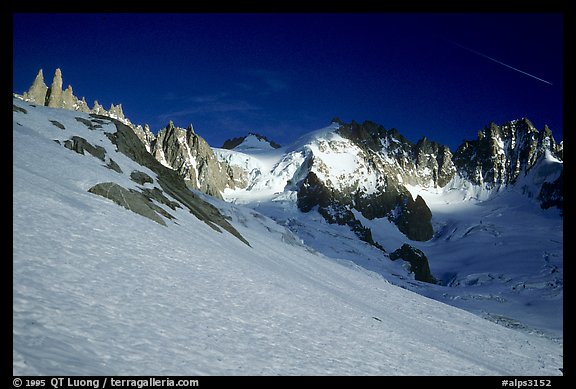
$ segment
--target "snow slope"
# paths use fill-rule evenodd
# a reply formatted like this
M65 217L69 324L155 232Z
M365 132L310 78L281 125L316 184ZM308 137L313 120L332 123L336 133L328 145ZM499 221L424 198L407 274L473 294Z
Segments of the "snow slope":
M500 326L470 313L392 285L378 275L344 260L332 259L311 250L285 228L252 209L213 200L253 247L249 247L228 233L218 233L183 209L169 210L176 218L161 225L86 191L97 182L113 181L128 187L136 185L128 177L105 167L103 162L91 156L78 154L56 144L75 134L103 147L125 173L135 169L155 175L116 151L102 131L116 131L112 124L104 124L101 131L92 131L74 118L89 116L76 112L35 107L14 99L14 104L29 113L13 112L13 375L246 375L326 375L330 374L377 375L559 375L562 365L563 343ZM65 127L64 131L49 121L53 119Z

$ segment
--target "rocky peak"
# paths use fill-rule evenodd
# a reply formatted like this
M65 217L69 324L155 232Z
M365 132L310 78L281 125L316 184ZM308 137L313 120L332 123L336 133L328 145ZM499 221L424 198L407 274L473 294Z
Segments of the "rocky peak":
M97 100L95 100L94 103L92 111L95 114L101 115L105 115L107 112L102 105L101 106Z
M145 146L148 152L151 152L151 145L154 140L155 140L155 135L152 133L148 124L144 124L144 126L140 125L135 126L133 130L134 130L135 133Z
M217 160L212 149L204 139L195 133L191 124L185 129L175 126L171 120L165 128L159 131L156 137L150 144L150 150L154 157L164 165L176 171L182 176L189 187L219 198L226 187L234 187L228 165Z
M41 68L28 91L24 93L23 98L24 100L35 104L42 105L46 105L46 99L48 88L44 81L43 71Z
M476 140L466 141L456 150L453 160L456 168L461 176L478 185L485 185L489 188L515 183L522 172L527 173L541 157L545 154L546 150L559 158L560 149L556 143L549 128L545 127L540 133L527 118L512 121L499 126L493 123L479 132Z
M262 143L267 143L271 148L276 149L280 148L282 146L275 142L268 139L267 137L254 132L249 132L247 136L233 138L226 140L223 144L221 148L226 149L232 150L246 142L253 143L254 145L250 144L246 145L248 149L252 146L256 146L256 143L258 143L260 147ZM255 142L250 142L251 139L257 141Z
M124 113L123 112L122 105L120 104L117 105L111 104L111 106L108 112L108 114L109 116L120 120L125 119Z
M369 220L376 218L387 218L398 226L399 230L412 240L425 241L432 237L431 213L424 200L420 196L415 201L405 186L404 181L410 178L418 179L414 154L420 154L421 164L429 163L428 158L434 162L435 170L430 172L437 179L439 175L438 160L443 164L451 164L449 150L435 143L424 140L417 147L397 133L395 137L381 125L367 121L361 124L355 122L340 125L335 131L338 136L314 139L315 145L305 147L309 150L307 174L298 184L298 207L305 212L310 211L313 207L318 206L318 212L330 223L347 224L364 239L370 240L366 231L355 218L352 210L356 210ZM337 166L332 166L339 153L346 162ZM441 156L426 153L442 150Z
M90 113L91 111L84 97L82 97L82 99L78 101L77 102L77 106L78 107L74 108L82 112Z
M220 163L216 158L213 151L206 141L195 133L191 124L186 130L175 126L171 120L166 127L159 132L156 138L148 126L134 125L125 117L121 104L111 104L110 109L106 110L96 99L91 110L83 97L80 101L73 93L72 86L68 86L66 90L62 90L63 80L61 69L57 68L50 89L44 84L43 70L39 71L30 89L21 96L15 94L15 97L37 104L57 108L61 108L85 112L103 116L118 120L130 128L145 146L146 150L155 156L158 161L181 174L188 186L219 198L221 198L221 192L227 187L234 187L231 169L226 163Z
M73 93L71 84L64 90L62 90L63 80L61 69L57 68L54 75L52 84L50 88L45 85L43 73L41 68L36 77L29 90L24 92L22 96L16 95L16 97L35 104L56 108L61 108L106 116L118 119L130 126L134 127L124 115L121 104L116 105L112 104L109 111L105 110L96 100L94 103L94 108L90 109L84 98L78 99Z
M61 70L57 67L53 80L52 85L49 90L48 95L48 106L56 108L64 108L63 103L63 94L62 87L63 83Z
M73 95L73 91L71 86L69 84L68 87L64 91L62 95L62 108L69 109L71 110L74 109L74 105L78 102L78 99Z
M422 172L429 171L431 175L428 179L432 181L435 186L442 187L446 185L455 175L455 169L452 160L452 154L447 146L442 145L434 141L430 141L424 136L414 147L414 161L416 170Z
M399 133L395 128L387 130L382 126L367 120L361 124L353 121L349 124L342 124L338 130L340 135L352 141L370 155L371 160L385 171L388 177L402 177L402 183L415 185L430 186L445 186L454 176L456 171L452 162L452 155L448 147L440 144L425 137L414 144Z
M337 132L343 137L351 140L360 147L367 148L373 151L378 151L382 149L381 139L387 136L387 132L384 127L373 122L369 121L365 121L361 124L353 121L349 124L340 123L341 125Z

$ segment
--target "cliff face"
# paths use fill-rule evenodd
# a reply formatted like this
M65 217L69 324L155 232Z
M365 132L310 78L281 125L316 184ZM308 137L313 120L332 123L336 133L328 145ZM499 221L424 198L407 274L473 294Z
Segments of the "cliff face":
M221 193L228 187L235 187L228 165L217 160L212 149L204 139L196 134L191 125L186 129L176 127L171 120L166 127L158 132L157 136L151 143L151 154L159 161L166 166L175 170L182 176L189 187L196 189L215 197L221 198Z
M522 173L527 173L544 154L548 151L554 156L562 158L562 149L555 141L550 130L546 125L540 133L527 118L509 122L499 126L493 123L487 128L479 131L477 140L465 141L456 151L454 157L454 164L460 175L476 185L485 185L491 188L515 183Z
M387 130L382 126L367 120L361 124L353 121L349 124L341 123L338 133L348 139L373 157L374 163L388 172L388 176L403 184L418 185L430 187L443 187L454 177L456 170L452 162L452 154L447 146L431 141L424 137L415 144L409 141L395 129Z

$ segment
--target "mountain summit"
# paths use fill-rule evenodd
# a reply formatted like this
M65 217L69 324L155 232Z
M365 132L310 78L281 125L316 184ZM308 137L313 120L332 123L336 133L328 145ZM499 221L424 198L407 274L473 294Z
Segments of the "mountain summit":
M226 149L235 149L238 151L245 149L264 149L268 148L277 149L281 147L281 145L273 141L268 140L266 137L256 133L249 133L247 136L234 138L226 140L223 144L221 148Z

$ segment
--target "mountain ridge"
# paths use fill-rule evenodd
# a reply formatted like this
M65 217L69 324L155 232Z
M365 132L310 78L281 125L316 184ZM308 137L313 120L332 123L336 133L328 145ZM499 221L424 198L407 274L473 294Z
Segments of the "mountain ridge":
M428 241L434 237L433 214L426 202L413 188L456 190L473 187L486 198L514 186L535 167L543 167L533 175L537 180L522 184L522 192L539 203L542 208L563 208L563 143L556 143L548 126L539 132L528 119L513 120L499 125L493 123L478 132L478 139L463 142L453 154L448 147L424 137L414 144L394 129L387 130L381 125L370 121L346 123L336 118L328 127L305 134L284 148L263 136L253 133L226 141L221 149L212 148L190 125L185 129L175 126L172 120L154 136L147 125L134 125L124 115L121 104L105 111L96 101L92 110L73 95L71 86L62 92L62 73L57 69L50 89L44 83L41 69L29 90L18 97L27 102L99 115L117 120L132 130L150 154L164 166L176 172L190 189L195 189L217 198L235 200L240 196L250 202L280 197L291 198L301 212L318 212L327 223L348 226L358 238L387 254L394 248L386 247L373 238L373 232L360 219L373 220L386 219L395 225L407 238L407 243ZM547 157L555 158L559 163L548 164L538 163ZM433 280L432 274L424 274L419 279Z
M271 148L276 149L281 148L281 145L273 141L268 139L267 137L254 132L249 132L246 136L227 139L220 148L227 149L233 149L237 148L249 138L252 137L256 139L260 143L267 143Z

